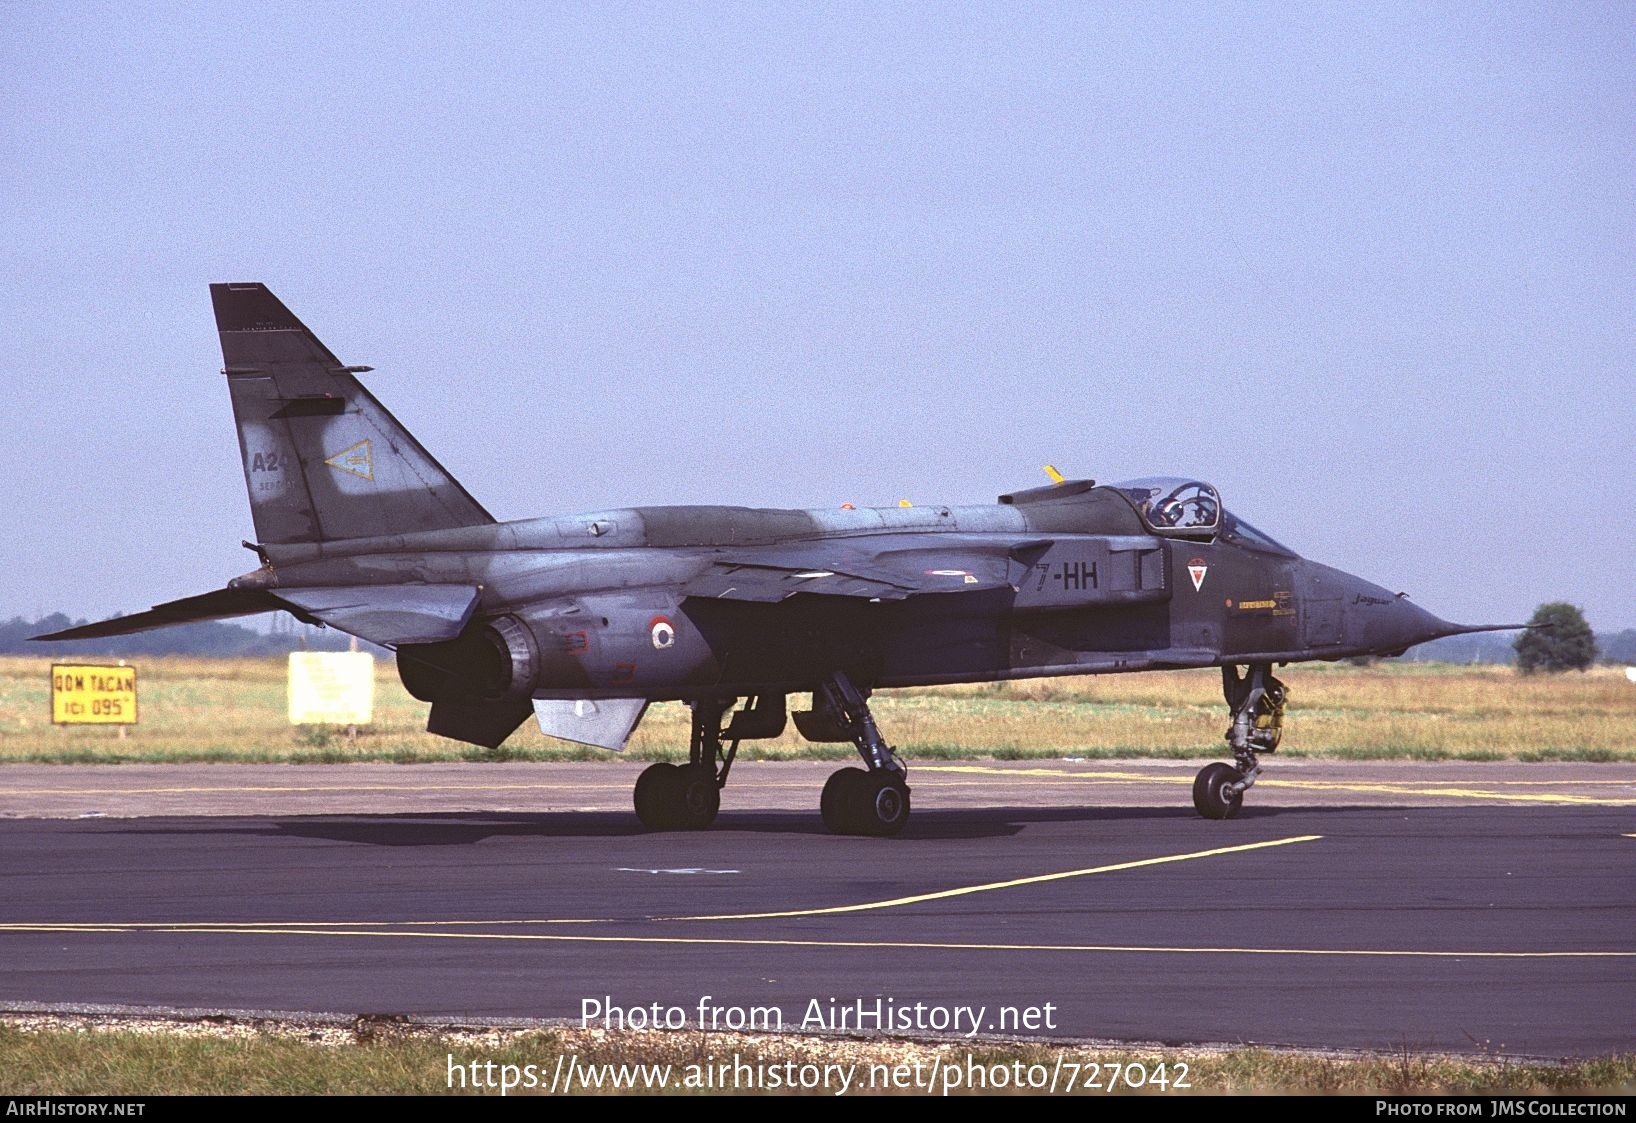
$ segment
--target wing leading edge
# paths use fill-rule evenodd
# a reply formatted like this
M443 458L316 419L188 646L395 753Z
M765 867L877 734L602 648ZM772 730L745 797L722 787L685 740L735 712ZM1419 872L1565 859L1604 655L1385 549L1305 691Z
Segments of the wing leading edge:
M133 634L181 624L233 618L280 610L288 607L265 590L228 588L161 604L147 611L74 627L30 638L36 641L53 641L91 639Z
M150 610L31 638L38 641L93 639L138 633L179 624L234 618L280 610L290 611L300 619L324 624L381 646L446 641L459 635L476 608L479 593L475 587L451 585L383 585L375 586L268 590L229 588L161 604Z

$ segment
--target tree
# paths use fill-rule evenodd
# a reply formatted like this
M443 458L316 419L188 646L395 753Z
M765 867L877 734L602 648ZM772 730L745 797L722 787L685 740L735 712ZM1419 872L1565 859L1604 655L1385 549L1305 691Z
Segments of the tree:
M1520 635L1514 643L1519 671L1526 674L1542 671L1555 673L1573 669L1584 670L1592 665L1597 657L1596 640L1581 610L1576 606L1563 602L1553 602L1540 605L1530 621L1530 629Z

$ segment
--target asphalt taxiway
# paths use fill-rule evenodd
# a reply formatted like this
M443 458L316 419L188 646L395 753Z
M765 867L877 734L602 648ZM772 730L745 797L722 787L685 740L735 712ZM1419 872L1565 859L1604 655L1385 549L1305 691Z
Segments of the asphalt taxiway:
M1237 1043L1585 1056L1636 1049L1636 770L1616 765L1346 764L1277 760L1235 821L1203 821L1190 808L1191 763L1056 762L927 764L911 770L916 810L904 835L891 841L828 836L813 805L829 764L739 764L715 829L698 834L642 834L628 806L636 765L2 767L0 778L0 1006L28 1010L83 1005L402 1014L424 1019L580 1019L587 1005L685 1013L777 1010L784 1029L833 1028L838 1011L882 1011L903 1029L916 1010L970 1010L984 1032L1172 1043Z

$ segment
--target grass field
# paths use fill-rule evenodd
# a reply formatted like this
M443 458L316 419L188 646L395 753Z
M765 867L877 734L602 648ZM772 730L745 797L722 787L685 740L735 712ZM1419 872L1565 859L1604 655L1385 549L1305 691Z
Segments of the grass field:
M283 660L138 659L142 721L121 740L110 727L54 727L49 720L49 659L0 656L0 762L403 762L600 758L602 753L545 740L530 721L494 753L425 734L425 705L407 696L389 662L377 665L376 722L353 737L326 727L292 728L287 724ZM1636 686L1615 669L1525 678L1506 668L1415 664L1350 665L1304 664L1280 671L1292 691L1282 754L1349 759L1407 759L1636 761ZM884 691L876 695L875 712L888 738L909 758L1220 757L1226 714L1216 671L1188 671L1039 680L999 685ZM677 703L651 707L628 751L635 760L685 757L688 713ZM852 757L851 746L814 746L800 740L792 727L776 740L744 743L746 758Z
M705 1068L739 1059L764 1067L845 1065L852 1070L854 1094L872 1078L886 1085L889 1067L919 1063L924 1084L938 1055L945 1075L954 1065L962 1085L973 1066L1042 1084L1051 1073L1078 1072L1083 1083L1110 1084L1116 1064L1124 1080L1155 1076L1163 1063L1166 1084L1180 1077L1189 1087L1163 1089L1175 1094L1302 1093L1370 1095L1511 1095L1630 1094L1636 1090L1636 1055L1560 1064L1500 1058L1460 1058L1427 1055L1321 1056L1256 1049L1142 1051L1010 1044L939 1045L930 1043L672 1032L522 1031L429 1031L363 1020L351 1027L182 1023L129 1028L101 1025L67 1025L57 1018L48 1026L0 1022L0 1065L9 1095L450 1094L450 1065L470 1071L470 1063L535 1067L538 1083L549 1083L562 1055L613 1078L606 1066L669 1066L668 1090L685 1094L690 1073L702 1084ZM1152 1086L1113 1092L1160 1093ZM1107 1089L1078 1088L1083 1094L1106 1095ZM1078 1070L1057 1068L1059 1058ZM573 1091L595 1093L582 1083Z

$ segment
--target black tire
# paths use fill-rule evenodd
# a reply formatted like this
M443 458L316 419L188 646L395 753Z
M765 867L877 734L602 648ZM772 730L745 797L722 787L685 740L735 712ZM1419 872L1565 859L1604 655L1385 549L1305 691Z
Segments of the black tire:
M888 837L900 833L908 821L910 810L909 790L902 777L896 772L882 769L866 773L862 782L854 785L848 793L851 805L852 821L857 833L877 837Z
M1193 800L1198 813L1205 818L1219 820L1231 819L1237 815L1242 805L1243 793L1238 792L1228 797L1226 790L1227 785L1239 781L1242 777L1236 768L1222 763L1212 763L1198 773L1193 786Z
M854 809L859 800L851 794L857 787L868 780L868 773L861 768L850 767L837 770L827 780L821 796L820 807L823 822L831 833L844 835L861 833L854 821Z
M680 786L677 766L666 762L652 764L641 773L635 785L633 798L636 812L644 827L649 830L662 830L675 829L674 811L678 803L678 790Z
M707 765L688 765L677 767L673 781L673 811L675 828L687 830L701 830L710 826L718 813L720 804L720 790L714 768Z

